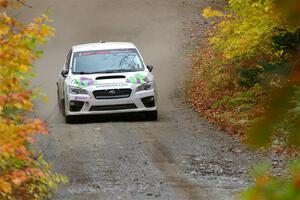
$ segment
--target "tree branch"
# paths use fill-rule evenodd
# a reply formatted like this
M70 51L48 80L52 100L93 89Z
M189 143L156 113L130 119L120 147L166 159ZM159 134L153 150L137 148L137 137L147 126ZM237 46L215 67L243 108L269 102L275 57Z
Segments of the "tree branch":
M21 0L18 0L16 1L23 5L27 7L31 8L33 7L27 4Z

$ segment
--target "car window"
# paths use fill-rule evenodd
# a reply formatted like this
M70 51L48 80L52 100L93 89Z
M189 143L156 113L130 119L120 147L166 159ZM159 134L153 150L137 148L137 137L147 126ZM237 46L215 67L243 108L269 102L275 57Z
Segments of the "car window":
M110 50L92 51L78 52L74 53L73 64L73 73L102 73L125 72L140 71L144 70L144 66L142 61L136 49L120 49L116 50Z

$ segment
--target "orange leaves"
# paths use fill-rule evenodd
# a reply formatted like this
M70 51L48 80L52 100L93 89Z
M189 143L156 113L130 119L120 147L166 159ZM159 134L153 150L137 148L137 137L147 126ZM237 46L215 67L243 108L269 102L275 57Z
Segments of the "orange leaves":
M27 135L39 133L42 134L47 134L47 129L45 127L45 123L38 119L32 119L34 120L28 119L23 124L19 126L21 134L22 133L26 133Z
M16 186L19 186L28 179L28 177L26 173L27 172L21 171L15 171L13 172L12 172L10 176L13 184Z
M0 110L3 110L4 108L9 109L12 111L18 109L16 110L23 111L32 111L33 106L31 100L30 93L26 92L25 94L26 90L24 90L24 93L13 93L5 95L0 95ZM18 89L17 85L16 87L13 81L12 81L5 86L7 87L0 87L0 91L2 88L2 92L11 90L12 88L17 89Z
M291 28L293 28L300 25L300 1L298 0L276 0L275 2L278 7L278 9L280 9L284 15L288 20L288 21L290 24Z
M269 183L270 179L269 175L265 174L264 175L257 177L255 181L255 184L260 187L267 185Z
M0 7L2 7L6 8L8 5L8 1L6 0L0 0Z
M2 178L0 176L0 194L2 190L4 194L5 193L10 193L12 192L12 188L11 183L6 181Z
M47 15L42 15L41 17L37 18L34 19L34 22L30 23L24 30L27 35L33 38L40 43L43 44L46 42L46 38L54 35L55 28L49 26L46 24L45 23L49 21L49 19Z
M299 191L300 189L300 178L296 180L294 184L295 184L295 189L296 187Z
M22 191L23 190L25 189L23 188L26 183L27 182L32 181L31 178L41 178L46 176L47 175L40 170L35 168L25 168L21 170L15 170L6 175L2 177L0 177L0 198L1 196L1 192L3 195L3 192L7 196L13 193L14 190L18 190L19 187Z
M31 75L32 64L41 54L38 47L46 42L48 38L54 34L54 29L45 23L49 20L47 16L43 15L27 25L23 25L22 23L0 11L0 199L15 199L22 200L33 199L38 200L47 198L51 189L55 188L58 183L65 182L65 178L59 175L52 173L49 169L49 164L45 162L41 156L36 157L29 145L35 141L35 134L47 134L46 124L38 119L33 119L28 117L28 113L32 112L33 108L32 100L36 95L29 87L29 78ZM0 7L5 7L14 1L0 0Z

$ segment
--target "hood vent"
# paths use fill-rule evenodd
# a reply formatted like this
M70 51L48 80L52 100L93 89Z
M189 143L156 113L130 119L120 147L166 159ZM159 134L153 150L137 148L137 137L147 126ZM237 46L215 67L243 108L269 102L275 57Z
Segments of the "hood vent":
M97 77L96 80L113 79L120 79L127 78L125 76L121 75L116 75L114 76L105 76Z

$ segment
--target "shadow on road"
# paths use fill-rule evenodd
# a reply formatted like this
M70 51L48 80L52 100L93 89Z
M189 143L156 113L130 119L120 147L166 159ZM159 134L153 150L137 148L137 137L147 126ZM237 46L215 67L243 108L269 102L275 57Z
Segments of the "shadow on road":
M98 123L117 122L145 122L149 121L144 113L124 113L120 114L119 112L119 114L91 115L76 116L73 120L71 124L81 124Z

